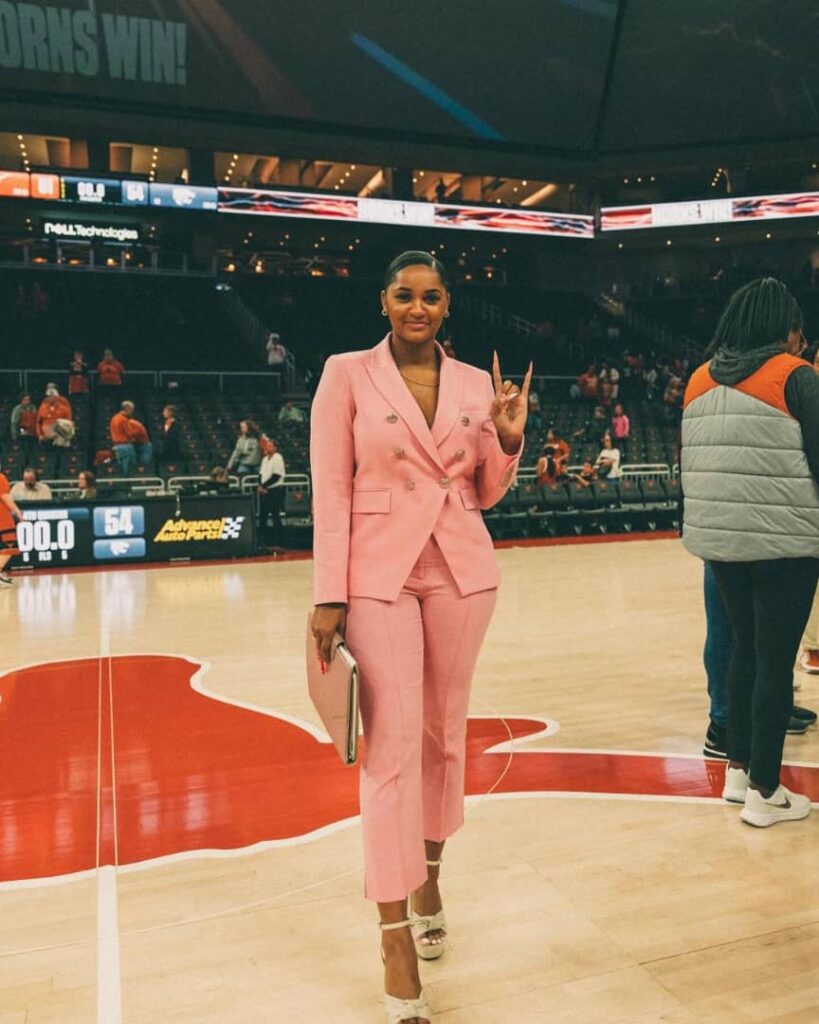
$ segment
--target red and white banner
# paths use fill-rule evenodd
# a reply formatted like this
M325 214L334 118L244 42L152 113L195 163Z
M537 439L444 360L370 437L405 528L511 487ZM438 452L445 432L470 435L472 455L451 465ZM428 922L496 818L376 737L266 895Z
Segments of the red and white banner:
M667 203L605 208L601 209L601 228L602 232L658 228L665 228L737 222L760 219L780 219L794 217L819 216L819 191L789 194Z

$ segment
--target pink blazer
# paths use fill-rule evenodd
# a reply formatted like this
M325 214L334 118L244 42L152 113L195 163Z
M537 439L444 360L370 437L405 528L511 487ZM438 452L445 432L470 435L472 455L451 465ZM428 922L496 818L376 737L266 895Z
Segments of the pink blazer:
M509 457L502 451L489 410L495 393L489 373L445 356L442 349L438 405L431 430L400 374L389 349L389 335L372 349L332 356L326 362L311 412L311 463L314 511L314 603L346 602L351 595L394 602L430 535L437 540L462 595L499 586L499 572L493 546L479 510L494 506L510 486L521 452Z

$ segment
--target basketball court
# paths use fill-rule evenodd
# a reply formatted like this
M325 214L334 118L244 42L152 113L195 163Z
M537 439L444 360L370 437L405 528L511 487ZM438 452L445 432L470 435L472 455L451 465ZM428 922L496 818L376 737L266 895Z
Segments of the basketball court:
M326 742L305 692L304 623L311 602L312 562L298 559L28 576L1 592L0 719L0 1024L230 1024L281 1021L375 1024L383 1018L375 909L363 901L355 769L343 769ZM672 539L502 548L498 553L503 574L499 605L476 674L468 743L468 824L446 848L443 889L450 925L449 947L441 962L421 965L436 1023L733 1024L764 1021L808 1024L819 1019L819 911L814 897L819 868L819 817L757 832L719 799L723 767L700 756L708 709L702 667L701 566ZM815 730L787 742L790 781L819 802L819 736ZM800 703L819 704L819 683L804 675Z

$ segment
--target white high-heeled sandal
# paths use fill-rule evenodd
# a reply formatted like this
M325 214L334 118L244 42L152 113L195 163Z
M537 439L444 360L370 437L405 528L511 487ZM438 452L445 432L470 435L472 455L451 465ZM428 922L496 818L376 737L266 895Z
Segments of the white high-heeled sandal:
M417 952L419 957L426 961L438 960L443 954L445 949L443 940L438 943L425 942L424 938L429 932L438 931L446 933L447 927L444 909L431 916L421 916L411 909L410 916L410 921ZM426 861L428 866L440 866L442 861Z
M404 1024L417 1018L423 1021L427 1024L431 1024L431 1013L422 988L417 999L401 999L385 993L385 1007L387 1024ZM381 931L389 931L409 927L411 923L409 919L405 919L399 922L390 924L378 923ZM382 948L382 960L384 959L383 946Z

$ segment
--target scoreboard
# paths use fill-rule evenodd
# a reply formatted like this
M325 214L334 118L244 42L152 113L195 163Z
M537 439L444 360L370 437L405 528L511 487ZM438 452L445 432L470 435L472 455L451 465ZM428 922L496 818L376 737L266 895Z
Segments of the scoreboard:
M53 568L129 562L165 561L178 558L219 558L246 557L255 554L255 518L253 496L236 494L214 497L146 498L140 503L119 504L111 502L84 504L75 502L19 503L23 517L16 529L22 565Z

